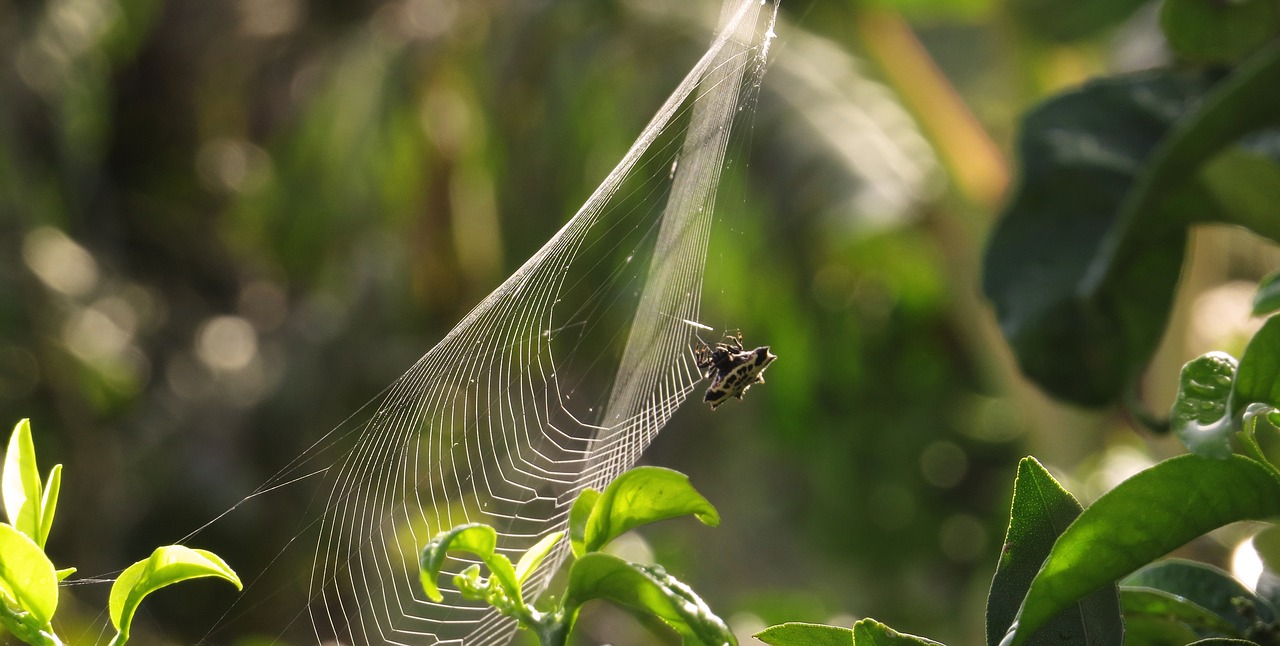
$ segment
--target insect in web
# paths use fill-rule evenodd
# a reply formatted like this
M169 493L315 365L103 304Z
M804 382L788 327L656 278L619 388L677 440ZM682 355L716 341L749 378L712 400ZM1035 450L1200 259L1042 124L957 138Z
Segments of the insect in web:
M723 340L713 345L708 345L700 341L693 351L696 363L704 378L711 378L712 382L704 396L704 400L713 410L733 396L741 400L748 387L758 383L764 383L763 372L777 357L770 350L768 345L749 350L744 349L741 332L725 335Z

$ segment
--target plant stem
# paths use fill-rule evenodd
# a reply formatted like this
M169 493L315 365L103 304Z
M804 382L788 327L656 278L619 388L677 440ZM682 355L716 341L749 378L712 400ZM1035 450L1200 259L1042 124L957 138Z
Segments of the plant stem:
M554 613L546 616L554 620L538 625L533 629L542 646L565 646L570 630L569 623L558 613Z
M854 25L859 39L870 57L880 68L886 80L914 115L934 146L956 187L966 200L983 208L990 208L1000 200L1009 182L1009 173L1005 160L993 141L899 13L890 9L862 8L858 12Z

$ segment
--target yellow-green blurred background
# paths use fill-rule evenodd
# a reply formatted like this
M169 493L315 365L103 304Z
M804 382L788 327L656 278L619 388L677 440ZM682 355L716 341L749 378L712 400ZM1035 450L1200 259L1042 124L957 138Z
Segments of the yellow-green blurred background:
M106 575L201 526L235 504L391 382L570 217L705 48L719 7L713 0L0 0L0 423L31 417L43 468L66 464L62 502L48 551L84 576ZM704 323L743 330L749 344L769 344L779 356L766 384L713 413L691 401L656 441L644 461L685 471L722 512L720 529L671 522L645 532L646 549L744 631L787 620L846 622L869 615L903 630L959 645L981 640L984 594L1000 550L1016 459L1035 453L1085 501L1176 445L1144 436L1119 411L1084 411L1051 402L1019 378L976 286L983 243L1017 167L1009 155L1020 112L1052 93L1094 76L1169 64L1152 3L1120 2L1092 28L1058 34L1038 0L784 0L770 68L731 173L706 271ZM1249 282L1279 262L1275 251L1233 230L1198 231L1173 326L1142 394L1151 411L1168 410L1180 361L1210 349L1236 350L1248 333ZM200 540L252 580L297 532L295 514L311 493L297 486L201 534ZM234 595L211 584L148 599L138 643L193 643L219 619ZM67 587L64 628L71 643L94 643L104 620L105 583ZM212 643L275 635L303 609L267 597ZM588 616L582 643L645 644L657 639L617 612L595 611ZM309 562L276 563L271 575L304 579ZM1208 541L1200 553L1225 562L1231 546ZM286 637L306 643L300 623Z

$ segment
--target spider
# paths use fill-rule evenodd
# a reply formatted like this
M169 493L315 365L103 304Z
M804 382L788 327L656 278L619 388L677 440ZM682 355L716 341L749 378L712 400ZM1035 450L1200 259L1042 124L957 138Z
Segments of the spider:
M745 350L740 332L726 335L722 341L710 346L700 341L694 352L696 364L704 378L711 378L712 382L703 399L713 410L733 396L741 400L748 387L757 383L764 383L763 371L778 357L770 352L769 346L758 347L752 350Z

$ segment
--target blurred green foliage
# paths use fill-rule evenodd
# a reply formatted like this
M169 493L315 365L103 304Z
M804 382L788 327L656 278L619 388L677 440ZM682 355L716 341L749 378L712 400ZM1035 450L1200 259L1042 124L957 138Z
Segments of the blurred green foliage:
M0 411L34 420L44 452L74 475L63 484L64 518L47 549L92 577L141 557L151 544L176 541L233 505L390 383L577 209L706 45L716 2L475 3L458 0L244 0L210 3L193 0L0 0ZM734 151L706 272L706 324L743 330L748 344L769 344L780 356L765 385L714 413L688 405L666 429L645 459L689 473L723 513L723 529L710 536L667 525L646 534L654 553L726 615L748 625L872 615L900 629L958 643L981 639L981 601L996 560L1016 458L1029 450L1068 472L1128 432L1115 414L1085 416L1047 402L1019 380L978 293L978 255L994 212L1015 116L1048 92L1096 74L1168 63L1154 14L1133 3L1074 3L1079 18L1052 20L1039 1L951 0L836 2L786 1L775 54L750 131ZM312 493L296 485L245 502L232 521L213 524L202 538L251 580L294 535ZM231 595L221 588L193 586L155 601L133 632L138 643L193 643L215 622ZM309 562L275 562L278 579L260 582L262 621L242 620L211 638L219 644L257 634L307 634L301 605ZM1204 269L1201 285L1262 274L1238 242L1222 270ZM626 631L601 614L598 639L625 645ZM996 169L992 185L974 188L963 165ZM73 588L91 609L106 600L106 585Z

